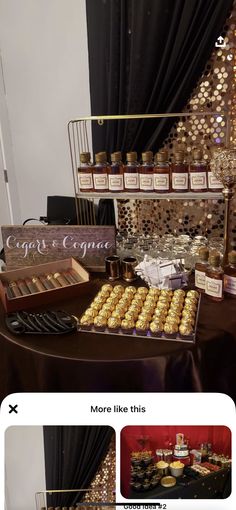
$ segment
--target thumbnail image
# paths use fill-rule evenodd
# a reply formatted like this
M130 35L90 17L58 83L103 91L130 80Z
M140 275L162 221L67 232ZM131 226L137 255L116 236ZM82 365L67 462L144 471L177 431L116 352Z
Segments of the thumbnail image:
M115 501L115 434L114 429L108 426L15 426L7 429L5 433L5 497L7 510L62 510L73 510L78 506L88 505L96 502L100 506L109 504L113 505Z
M121 430L121 492L124 497L135 499L180 499L225 499L231 494L231 432L229 428L224 426L181 426L127 426Z

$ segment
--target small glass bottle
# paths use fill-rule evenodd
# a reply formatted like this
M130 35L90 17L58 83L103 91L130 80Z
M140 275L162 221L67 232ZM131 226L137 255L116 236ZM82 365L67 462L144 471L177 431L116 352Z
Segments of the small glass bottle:
M138 192L140 188L139 187L139 164L137 161L137 152L134 151L132 152L127 153L126 158L127 156L127 163L124 168L124 188L126 192Z
M213 301L219 302L223 300L223 287L224 273L222 268L220 265L220 253L215 252L210 255L209 260L209 266L206 271L205 286L205 294Z
M163 150L160 150L156 155L156 162L154 168L153 183L154 191L158 192L159 193L168 193L170 190L170 166L168 162L168 160L167 151Z
M209 255L209 251L207 247L204 246L199 249L199 256L197 261L195 265L195 286L199 291L204 293L205 291L205 279L206 271L209 267L208 260Z
M147 151L143 153L142 154L142 163L140 167L139 173L140 179L140 191L143 192L153 192L153 173L154 169L153 156L153 152L151 151Z
M180 150L179 150L175 152L175 160L173 164L172 165L172 170L171 174L172 182L171 186L173 192L188 192L189 188L189 176L187 164L184 161L184 152Z
M114 192L123 192L124 190L124 182L122 157L121 152L115 152L111 154L111 162L112 162L108 172L108 179L109 191Z
M192 153L193 159L189 167L190 183L190 191L194 192L198 192L198 193L207 191L207 165L203 158L202 150L200 149L194 149Z
M88 152L82 152L80 155L80 166L78 169L78 176L79 188L80 192L92 192L94 188L93 183L93 166L90 161L90 153Z
M232 250L228 255L228 265L225 267L224 272L224 291L225 293L228 297L236 299L236 251Z
M100 152L96 154L95 155L95 161L96 163L93 169L94 192L108 192L108 174L110 166L108 165L106 152Z

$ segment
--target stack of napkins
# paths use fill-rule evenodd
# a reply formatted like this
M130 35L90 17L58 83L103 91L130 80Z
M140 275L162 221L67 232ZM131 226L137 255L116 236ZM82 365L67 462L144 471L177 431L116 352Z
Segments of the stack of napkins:
M187 273L185 271L180 259L168 260L154 259L145 254L144 260L136 266L135 270L138 275L151 287L158 287L162 289L175 289L180 288L187 285L188 277Z

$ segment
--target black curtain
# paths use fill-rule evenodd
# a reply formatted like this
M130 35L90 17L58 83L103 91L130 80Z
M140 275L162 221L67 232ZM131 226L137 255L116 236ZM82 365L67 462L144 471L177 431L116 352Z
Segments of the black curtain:
M234 0L86 0L88 36L91 107L92 115L161 113L182 111L207 62L217 38L222 32L223 26ZM133 121L105 122L103 127L93 123L93 142L94 152L105 150L109 152L116 150L136 150L140 152L149 149L156 151L160 148L172 125L177 119L158 119L145 121Z
M105 426L44 426L44 439L45 461L46 485L47 490L79 489L88 488L108 450L109 445L114 431L111 427ZM48 496L48 506L64 506L73 505L80 501L84 494L78 493L62 493Z

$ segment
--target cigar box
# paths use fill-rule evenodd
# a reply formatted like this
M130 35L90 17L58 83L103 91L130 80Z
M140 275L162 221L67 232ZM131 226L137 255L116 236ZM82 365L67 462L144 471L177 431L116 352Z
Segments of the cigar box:
M72 298L80 295L84 290L89 279L89 273L73 258L68 258L38 265L7 271L0 273L0 297L6 312L11 312L33 308L44 305L53 304L58 301ZM8 297L4 283L8 283L13 281L22 280L36 276L59 272L60 273L70 268L76 271L79 281L73 284L58 288L55 288L21 296L12 298Z

